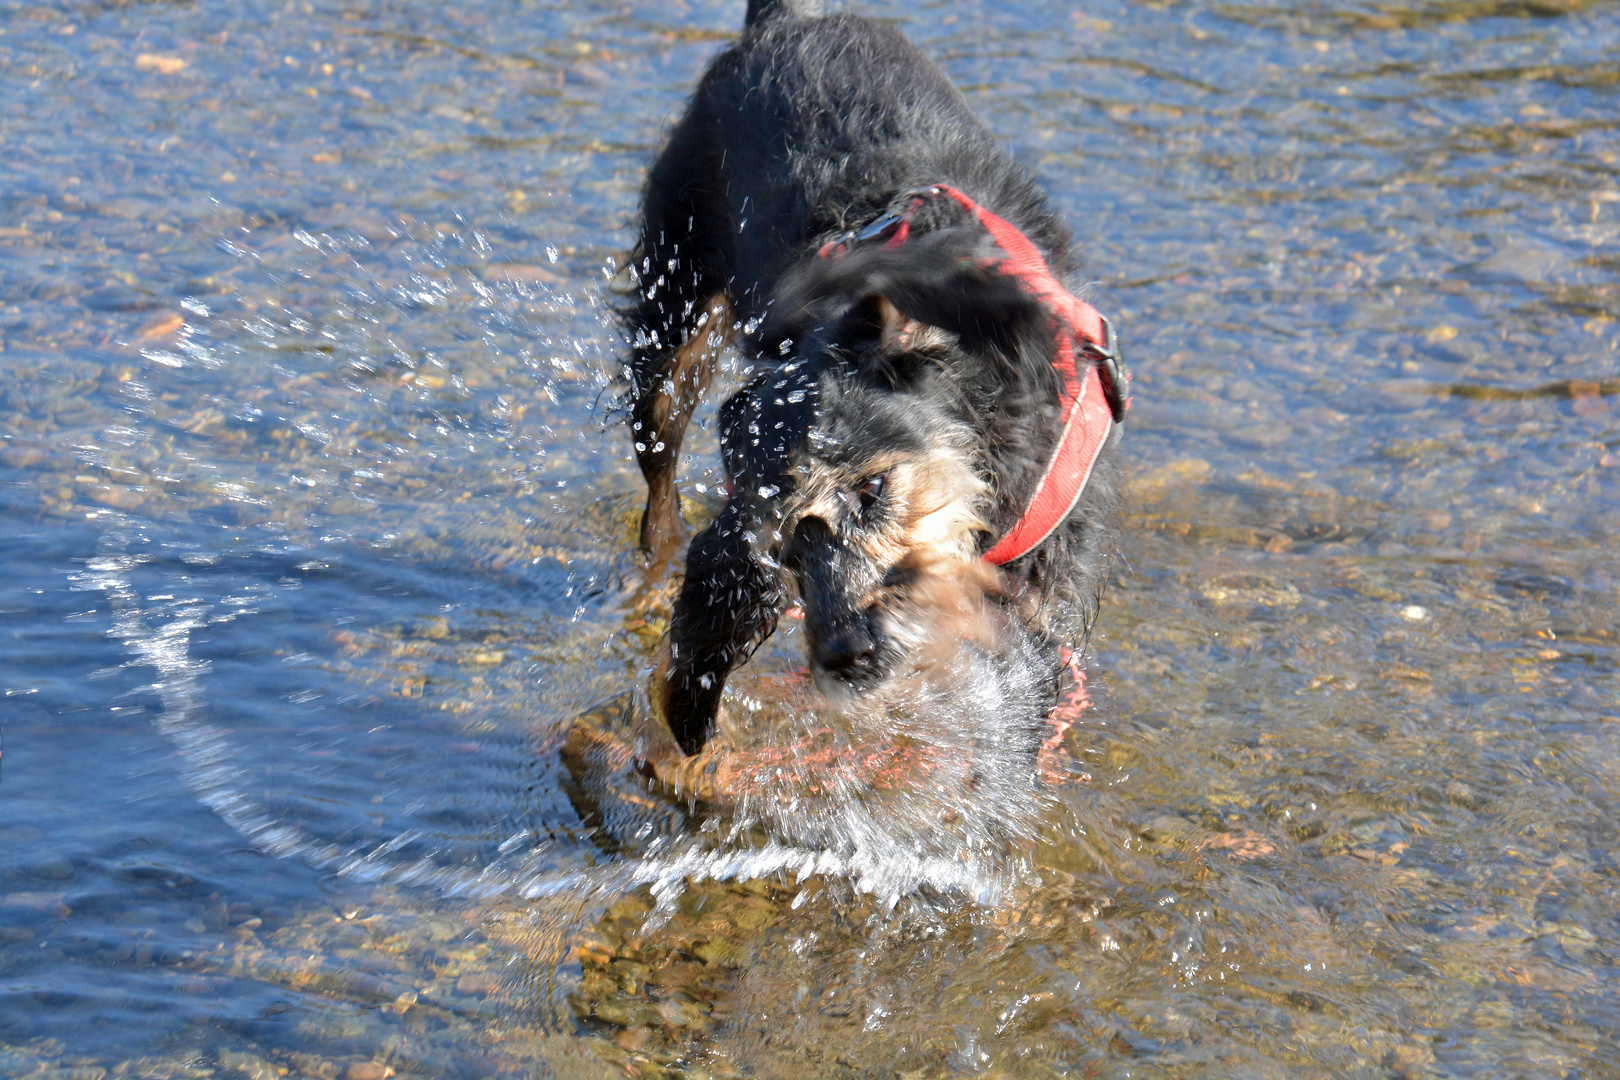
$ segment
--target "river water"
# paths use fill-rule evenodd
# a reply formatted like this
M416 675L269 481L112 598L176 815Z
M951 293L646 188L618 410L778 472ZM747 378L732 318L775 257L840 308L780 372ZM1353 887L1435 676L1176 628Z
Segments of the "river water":
M871 1076L1604 1076L1620 1061L1620 707L1616 535L1620 512L1620 6L1606 0L1203 3L861 3L919 40L1054 194L1088 256L1089 298L1117 321L1136 379L1127 435L1133 507L1060 771L1002 855L872 843L824 850L768 814L731 823L612 774L612 752L566 753L576 716L606 731L657 642L658 616L625 607L640 489L607 382L620 346L605 312L645 166L705 60L741 25L741 3L242 3L6 3L0 17L0 531L4 545L0 806L0 1075L51 1077ZM685 473L713 484L714 442L699 432ZM792 639L752 677L779 686Z

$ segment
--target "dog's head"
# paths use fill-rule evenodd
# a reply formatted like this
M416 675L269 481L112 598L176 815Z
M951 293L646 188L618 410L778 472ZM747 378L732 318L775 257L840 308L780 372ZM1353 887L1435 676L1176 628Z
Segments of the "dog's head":
M802 602L813 671L824 692L861 691L946 642L985 636L984 605L997 583L978 558L978 536L987 526L983 517L989 489L974 468L975 451L963 426L923 396L867 387L848 377L831 374L823 377L816 419L805 451L794 461L792 490L783 503L781 565L793 576Z
M1006 577L979 557L995 521L1025 497L1018 489L1027 459L1056 412L1057 388L1051 365L1052 318L1015 283L977 258L979 236L934 236L897 251L858 252L838 261L821 261L785 284L761 339L764 352L786 357L778 373L761 381L751 436L769 442L778 409L792 410L803 439L795 439L777 466L781 491L772 493L772 554L791 577L802 601L813 676L824 691L835 697L868 689L905 668L921 666L966 640L994 649Z

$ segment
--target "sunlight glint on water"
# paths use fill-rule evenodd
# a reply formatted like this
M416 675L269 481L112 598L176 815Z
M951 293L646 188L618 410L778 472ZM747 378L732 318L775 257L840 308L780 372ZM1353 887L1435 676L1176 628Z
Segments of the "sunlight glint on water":
M1617 36L1612 4L1259 5L855 4L914 35L1055 195L1088 255L1089 297L1117 321L1136 380L1128 435L1135 503L1123 571L1109 586L1086 682L1095 702L1064 738L1068 782L1036 788L1001 766L915 781L958 734L927 708L834 721L797 696L803 641L785 625L731 695L733 802L688 800L628 768L659 614L624 610L640 485L606 387L621 351L606 309L646 161L705 60L740 22L739 3L493 7L472 3L357 13L304 5L33 7L0 17L0 140L0 521L7 547L0 810L0 1073L21 1075L375 1077L522 1075L1484 1076L1603 1075L1620 1056L1615 877L1620 772L1613 538L1620 531ZM718 478L711 432L687 445L691 520L712 514ZM975 747L977 765L1020 760L1013 745Z

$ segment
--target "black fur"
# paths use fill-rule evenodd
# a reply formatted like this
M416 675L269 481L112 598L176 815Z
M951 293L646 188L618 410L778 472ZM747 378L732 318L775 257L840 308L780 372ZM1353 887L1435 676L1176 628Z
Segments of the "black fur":
M983 265L987 235L954 206L930 206L928 229L898 248L856 247L840 258L816 257L827 240L879 218L901 193L935 184L953 185L1025 232L1060 279L1074 272L1070 233L1028 171L1010 157L928 58L898 31L849 15L806 19L804 4L751 0L744 34L714 60L648 176L636 262L637 293L626 309L633 433L651 490L642 544L655 551L672 543L679 525L668 496L687 418L708 377L701 358L677 373L679 347L698 332L709 298L720 294L730 305L714 341L736 326L756 376L721 409L722 455L735 487L719 519L693 541L654 695L683 750L694 753L709 736L726 677L772 631L794 585L804 600L817 668L848 670L851 687L882 677L887 663L873 618L851 608L861 594L852 584L836 601L819 599L841 573L903 596L907 568L854 566L841 526L805 523L790 537L779 533L796 466L813 454L896 452L953 437L991 491L981 552L1018 520L1057 438L1059 416L1051 315L1012 279ZM1115 430L1079 506L1040 548L1005 568L1019 585L1003 601L1049 638L1055 672L1058 642L1082 637L1091 622L1117 534L1120 479ZM884 340L883 300L911 320L950 332L946 343L900 350Z

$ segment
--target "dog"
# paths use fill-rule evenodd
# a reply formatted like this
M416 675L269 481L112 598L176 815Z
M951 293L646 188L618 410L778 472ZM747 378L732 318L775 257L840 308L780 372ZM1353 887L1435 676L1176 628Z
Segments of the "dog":
M796 600L803 613L812 677L833 702L854 700L889 681L930 644L957 638L993 650L1010 629L1038 643L1056 702L1065 649L1088 635L1118 542L1122 478L1118 447L1128 398L1113 332L1107 321L1060 284L1075 269L1070 232L1028 170L1012 158L928 57L896 29L798 0L750 0L743 34L713 60L647 176L624 320L628 424L648 493L639 540L657 568L677 554L682 537L675 471L686 427L712 381L719 353L734 342L748 361L749 381L718 410L727 499L717 519L691 540L682 581L648 694L684 754L697 754L713 733L725 683Z

